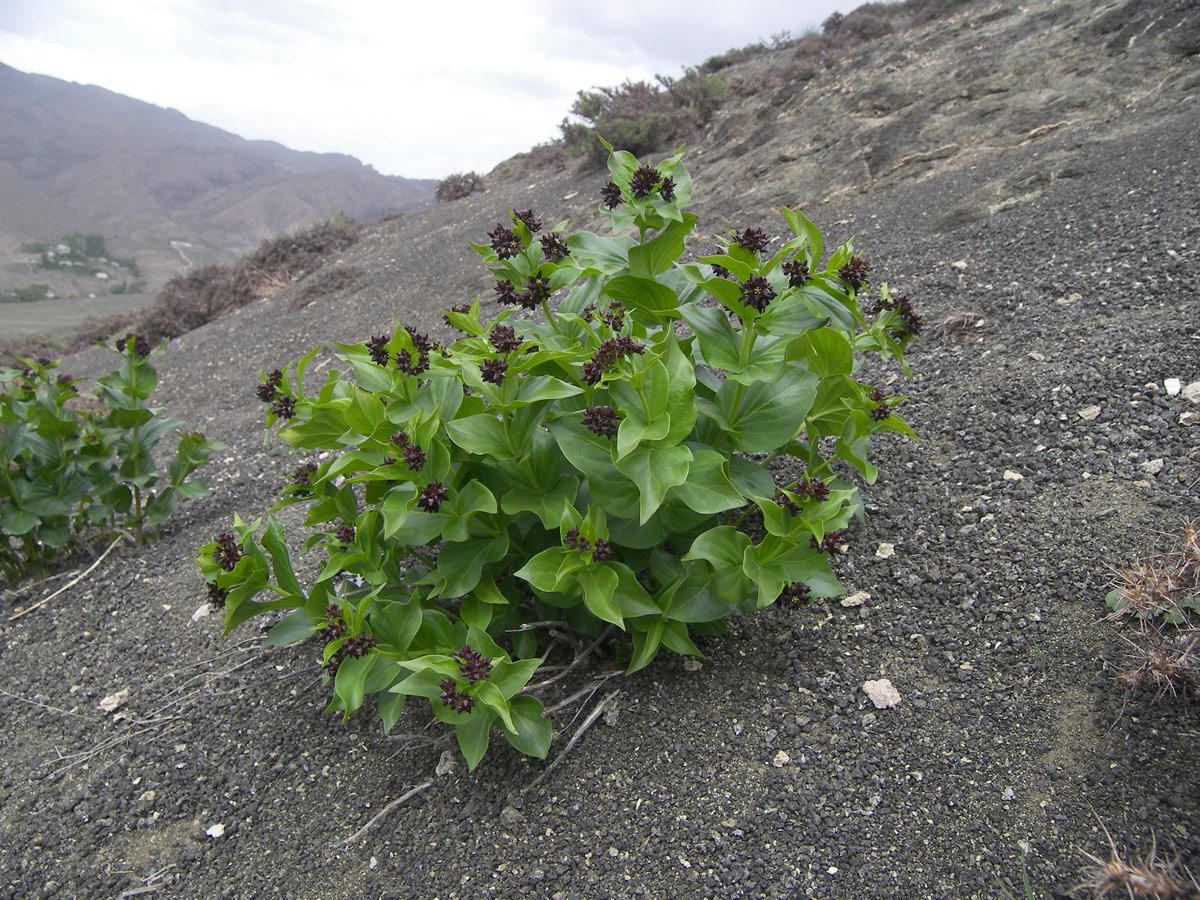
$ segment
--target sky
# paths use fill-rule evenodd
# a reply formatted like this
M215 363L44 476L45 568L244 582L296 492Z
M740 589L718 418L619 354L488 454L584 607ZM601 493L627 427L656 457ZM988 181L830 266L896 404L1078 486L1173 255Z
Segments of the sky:
M488 3L471 0L133 0L0 0L0 62L19 70L101 87L164 107L250 139L272 139L297 150L348 153L388 175L434 179L465 170L485 173L502 160L555 137L579 90L671 75L731 48L820 25L831 12L855 9L859 0L500 0Z

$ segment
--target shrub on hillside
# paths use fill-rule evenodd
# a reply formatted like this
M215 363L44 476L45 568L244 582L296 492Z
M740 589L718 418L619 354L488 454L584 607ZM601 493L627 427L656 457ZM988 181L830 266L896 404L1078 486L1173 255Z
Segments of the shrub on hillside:
M483 178L477 173L473 171L464 173L457 173L446 177L437 184L434 194L435 199L440 202L449 202L467 197L483 189Z

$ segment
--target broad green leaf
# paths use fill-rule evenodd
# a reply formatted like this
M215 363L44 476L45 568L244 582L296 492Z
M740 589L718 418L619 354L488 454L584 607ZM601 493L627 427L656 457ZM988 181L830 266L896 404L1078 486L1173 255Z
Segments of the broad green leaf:
M493 712L484 708L476 707L464 720L455 725L457 740L470 770L474 770L487 751L491 728L496 718Z
M685 481L669 490L666 495L667 500L678 499L697 513L713 514L745 505L743 497L734 487L729 478L726 455L712 450L694 450L692 462Z
M630 275L620 275L609 280L602 289L602 294L620 300L629 309L645 313L657 319L678 317L679 298L670 288L656 280L647 278L640 278Z
M693 452L685 446L672 446L642 445L615 463L616 468L638 486L640 522L644 524L661 505L669 489L683 483L687 478Z
M625 674L631 674L643 668L651 662L657 653L665 624L663 618L659 617L647 624L645 630L636 627L631 630L631 637L633 645L633 653Z
M501 726L506 731L516 732L516 727L511 718L507 701L496 684L489 678L477 684L472 691L477 702L493 712L499 717Z
M735 447L745 453L772 452L790 441L802 428L817 392L818 378L797 362L786 367L783 377L773 384L760 383L743 385L727 380L718 391L715 406L719 414L718 422L732 435ZM707 403L700 408L711 411Z
M583 591L584 601L589 611L598 618L623 628L623 617L619 606L613 596L619 583L619 578L616 572L607 567L594 565L585 567L578 571L577 580Z
M516 729L510 733L507 729L503 732L509 743L519 752L541 759L546 757L551 742L553 729L550 720L543 716L544 706L539 700L528 695L522 695L512 699L509 704L509 712Z
M261 644L261 647L286 646L306 639L317 631L318 625L310 620L304 609L296 609L275 624Z
M724 598L737 597L743 577L743 567L747 553L754 548L749 537L732 526L718 526L698 536L683 559L706 562L712 569L718 593Z
M347 656L338 668L335 678L335 695L342 700L346 718L361 706L364 694L364 683L367 675L374 666L377 655L373 650L360 657Z
M406 695L401 693L383 693L377 699L377 709L382 721L385 735L389 733L399 718L406 700Z
M543 664L544 660L539 658L529 658L516 661L510 661L502 659L498 661L494 660L490 680L498 687L505 698L511 701L526 685L538 668Z
M630 248L628 257L631 274L640 278L651 278L669 269L675 261L683 254L685 247L685 239L695 225L698 217L691 213L682 213L681 220L673 222L663 231L645 244L636 244Z

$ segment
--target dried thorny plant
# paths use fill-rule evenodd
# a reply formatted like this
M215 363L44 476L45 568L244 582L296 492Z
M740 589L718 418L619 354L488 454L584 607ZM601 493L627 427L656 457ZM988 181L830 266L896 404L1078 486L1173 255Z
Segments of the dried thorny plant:
M938 326L941 336L945 338L957 335L965 335L971 331L985 328L989 322L982 312L971 310L959 310L949 314L942 319Z
M1169 693L1173 697L1195 691L1200 685L1200 629L1196 620L1200 605L1200 534L1193 521L1184 522L1172 548L1167 552L1136 560L1127 568L1117 569L1110 580L1106 602L1112 612L1101 621L1133 620L1137 627L1132 633L1120 635L1126 646L1123 668L1117 677L1132 692L1153 688L1156 701Z
M1156 840L1152 845L1150 852L1140 863L1131 863L1122 858L1107 828L1101 823L1110 846L1110 856L1108 861L1089 853L1083 854L1094 864L1084 872L1085 880L1071 889L1070 893L1075 894L1081 891L1091 891L1095 900L1099 900L1115 889L1133 900L1152 898L1156 900L1200 900L1200 884L1189 870L1182 865L1178 856L1168 863L1158 858Z

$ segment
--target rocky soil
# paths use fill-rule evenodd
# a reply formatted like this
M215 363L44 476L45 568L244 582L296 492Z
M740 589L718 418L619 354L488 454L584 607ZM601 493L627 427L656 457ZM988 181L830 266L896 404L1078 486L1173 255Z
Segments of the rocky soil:
M910 349L911 381L888 369L921 442L880 442L881 480L863 492L870 512L836 565L845 585L863 601L735 618L728 635L705 640L699 668L668 654L632 677L611 679L572 716L558 714L557 754L599 698L616 688L620 693L560 765L531 790L548 765L496 746L476 771L438 765L452 745L414 704L388 739L367 709L347 721L326 714L314 645L263 652L252 624L222 639L216 617L194 618L204 596L194 550L240 514L262 513L290 471L288 455L262 435L256 376L328 340L361 340L398 318L448 338L439 310L491 288L470 247L513 206L592 229L602 176L547 171L377 227L343 257L365 273L347 290L300 305L291 289L187 335L160 358L162 405L231 447L209 466L213 496L186 504L155 545L123 549L41 610L6 621L59 582L5 595L0 664L0 895L27 898L625 898L996 898L998 878L1018 886L1023 858L1038 897L1059 896L1079 881L1085 851L1107 858L1106 827L1126 858L1177 852L1186 863L1200 859L1200 729L1194 705L1127 696L1112 680L1121 645L1100 620L1108 573L1200 513L1199 406L1165 391L1164 380L1200 381L1200 175L1197 164L1200 11L1194 2L1039 1L978 6L921 32L868 45L801 83L780 83L768 57L739 69L746 93L722 112L689 156L703 235L754 225L781 235L780 203L802 207L826 232L827 244L852 236L879 278L915 299L927 328ZM876 710L861 685L885 677L900 691L900 705ZM402 794L433 781L351 845L337 847ZM97 373L106 360L84 354L64 367ZM562 697L591 683L603 665L563 688ZM111 713L100 702L128 690Z

